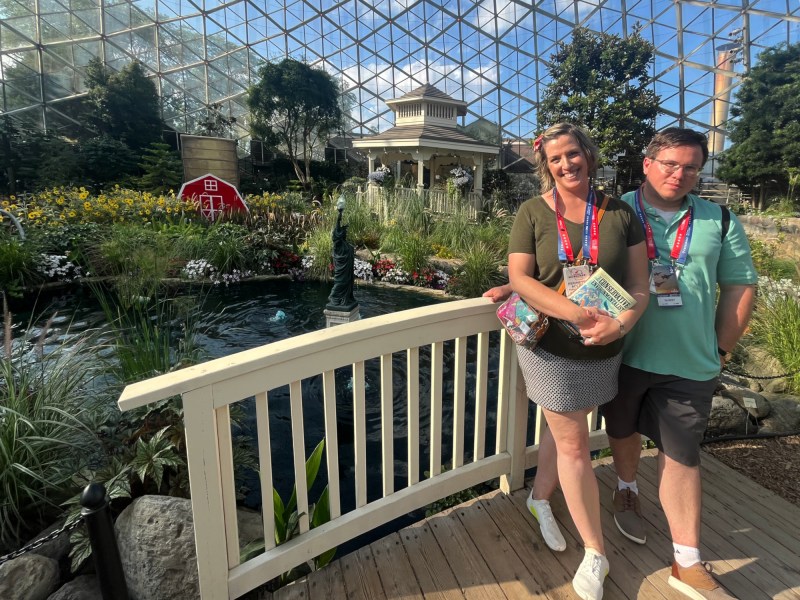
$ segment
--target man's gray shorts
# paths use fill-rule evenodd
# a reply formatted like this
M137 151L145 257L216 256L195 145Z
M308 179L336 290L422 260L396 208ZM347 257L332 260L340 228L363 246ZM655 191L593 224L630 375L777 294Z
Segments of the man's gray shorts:
M717 377L704 381L691 380L671 375L659 375L622 365L619 374L619 392L611 402L599 407L606 421L606 431L610 437L625 438L637 432L649 437L666 456L686 466L696 466L700 464L700 443L704 436L711 408L712 396L717 384Z

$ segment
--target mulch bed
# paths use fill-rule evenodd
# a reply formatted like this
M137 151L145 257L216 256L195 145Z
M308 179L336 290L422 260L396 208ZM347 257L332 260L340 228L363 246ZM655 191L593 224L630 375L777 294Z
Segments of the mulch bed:
M782 437L766 438L737 441L724 441L705 444L702 448L723 463L753 480L796 506L800 506L800 435Z

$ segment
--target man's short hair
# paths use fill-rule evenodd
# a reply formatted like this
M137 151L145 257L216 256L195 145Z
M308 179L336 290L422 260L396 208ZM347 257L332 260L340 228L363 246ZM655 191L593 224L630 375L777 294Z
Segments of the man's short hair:
M697 131L686 128L670 127L659 132L653 137L646 150L645 156L652 159L656 158L658 154L661 150L682 146L698 146L701 150L703 154L703 164L700 166L704 166L708 158L708 140L705 135Z

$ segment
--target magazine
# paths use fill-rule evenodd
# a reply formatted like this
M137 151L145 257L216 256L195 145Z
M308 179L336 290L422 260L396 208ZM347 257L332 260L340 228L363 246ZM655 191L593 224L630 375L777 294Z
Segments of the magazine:
M612 317L616 317L623 312L636 304L636 300L605 271L598 267L586 281L572 293L568 295L569 299L580 306L596 308L605 312ZM567 321L560 321L573 336L580 337L580 333L575 325Z
M601 268L597 268L588 279L576 290L568 296L574 303L584 307L593 307L606 312L612 317L616 317L636 304L636 300L631 296L606 272Z

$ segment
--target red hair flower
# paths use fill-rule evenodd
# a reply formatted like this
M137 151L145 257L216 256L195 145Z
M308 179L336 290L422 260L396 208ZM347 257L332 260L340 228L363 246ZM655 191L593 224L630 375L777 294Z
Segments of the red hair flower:
M543 138L543 134L540 134L533 142L533 147L534 151L539 151L542 145Z

